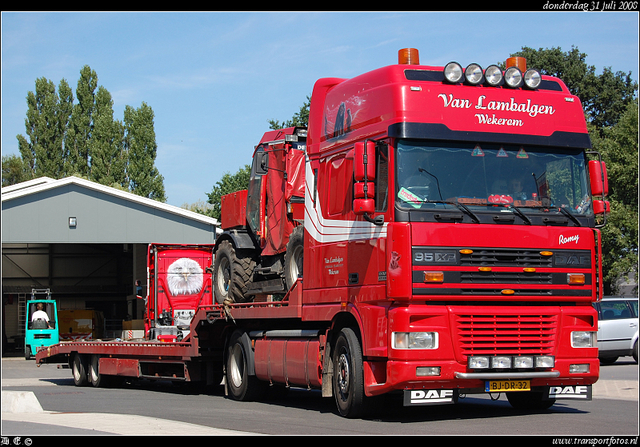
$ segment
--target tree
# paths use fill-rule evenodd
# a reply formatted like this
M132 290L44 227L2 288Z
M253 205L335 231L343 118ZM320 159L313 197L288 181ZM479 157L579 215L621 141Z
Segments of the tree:
M605 129L601 137L596 131L592 135L592 146L600 152L606 164L609 182L609 197L611 212L608 217L606 226L602 229L603 249L603 280L606 294L616 293L618 279L638 273L638 104L636 100L629 104L616 125Z
M91 160L89 149L89 143L92 137L94 124L93 119L95 108L95 91L98 82L96 72L86 65L80 70L80 78L77 83L76 94L79 103L74 105L70 125L70 132L68 137L69 153L69 163L74 166L75 172L83 176L89 176Z
M61 80L59 89L62 95L62 101L56 92L55 84L44 78L38 78L36 82L35 92L28 92L27 99L28 110L25 122L26 132L29 140L22 135L18 135L18 147L27 172L31 178L43 176L58 178L66 174L65 151L64 143L65 131L69 118L69 100L73 101L73 97L65 80Z
M595 68L586 64L586 55L574 47L566 54L559 48L533 50L524 46L521 51L512 55L526 57L528 67L538 68L543 74L556 76L563 80L571 92L580 98L584 108L593 148L599 151L607 165L609 184L611 212L602 231L603 259L603 278L605 294L616 293L616 283L621 278L638 272L638 109L637 96L638 84L631 79L631 73L614 72L607 66L600 75L596 75Z
M113 103L110 92L100 86L95 98L95 107L93 121L93 133L88 145L88 150L91 155L91 170L89 178L98 183L113 186L127 186L126 177L126 170L127 166L124 148L124 126L120 121L114 120Z
M248 188L251 167L245 164L244 168L241 168L233 175L227 172L223 175L222 179L214 185L211 193L207 193L208 198L209 208L204 208L196 204L192 205L185 204L181 207L193 210L217 219L221 219L221 196L227 194ZM273 130L296 126L299 127L307 127L309 118L310 98L308 95L306 100L300 108L298 112L293 115L291 119L281 123L277 120L272 119L268 120L269 128Z
M23 182L31 178L21 157L14 154L2 157L2 187L4 187Z
M586 54L580 52L576 46L566 53L559 48L541 49L536 50L524 46L521 51L511 55L526 57L528 67L539 69L544 74L555 76L562 79L572 93L580 98L589 121L593 124L598 132L615 124L631 102L635 99L638 86L631 78L631 73L613 72L610 67L605 67L601 75L596 75L594 66L586 64Z
M207 193L208 199L208 203L212 205L210 216L220 220L221 216L221 197L224 195L248 188L251 169L250 165L246 165L242 168L241 168L233 175L227 172L223 175L222 179L213 186L211 193Z
M3 186L46 175L56 179L74 175L161 201L166 200L162 177L155 166L157 151L152 109L145 103L138 109L125 106L125 123L114 119L112 96L105 87L99 86L96 72L86 65L81 69L76 91L78 103L74 103L74 95L66 80L61 80L57 94L54 83L44 78L37 78L35 92L27 92L26 136L17 135L20 158L2 157Z
M294 114L291 120L285 121L281 123L277 120L268 120L269 126L270 129L275 130L296 126L297 127L308 127L309 114L310 102L310 98L311 97L307 96L306 100L300 108L298 112Z
M138 110L126 105L124 113L124 125L125 131L124 146L128 156L127 174L130 191L136 194L161 201L166 201L163 179L154 164L157 152L153 119L154 115L152 110L144 101Z

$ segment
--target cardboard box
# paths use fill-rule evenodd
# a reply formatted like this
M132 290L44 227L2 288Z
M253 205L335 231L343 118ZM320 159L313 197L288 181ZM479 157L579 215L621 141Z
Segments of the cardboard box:
M144 324L144 320L140 319L138 320L123 320L122 327L123 330L143 330L145 329Z
M145 334L145 330L134 330L130 329L128 330L123 330L122 333L122 337L120 337L124 340L139 339L144 339Z
M101 312L87 309L62 309L58 311L58 324L60 340L83 340L98 339L103 336L104 320Z

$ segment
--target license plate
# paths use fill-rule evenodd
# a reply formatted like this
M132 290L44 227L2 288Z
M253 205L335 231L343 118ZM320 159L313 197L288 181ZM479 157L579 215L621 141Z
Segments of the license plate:
M526 391L530 391L530 380L498 380L496 381L485 381L485 392L503 392Z

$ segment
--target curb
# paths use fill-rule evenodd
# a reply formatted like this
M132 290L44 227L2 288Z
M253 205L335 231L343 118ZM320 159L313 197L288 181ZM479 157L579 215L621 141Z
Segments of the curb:
M34 393L30 391L8 391L2 390L1 397L2 401L1 408L2 413L43 413L44 411Z

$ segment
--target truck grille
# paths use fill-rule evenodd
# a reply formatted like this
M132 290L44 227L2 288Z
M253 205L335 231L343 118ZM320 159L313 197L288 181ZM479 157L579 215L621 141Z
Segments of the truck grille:
M553 354L556 341L558 316L545 313L520 315L515 314L486 314L482 315L474 314L455 314L455 326L460 348L462 355L532 355Z
M462 266L510 266L533 267L552 267L553 261L551 256L544 256L540 254L540 250L513 249L503 248L497 249L474 249L472 254L460 254L460 261Z

